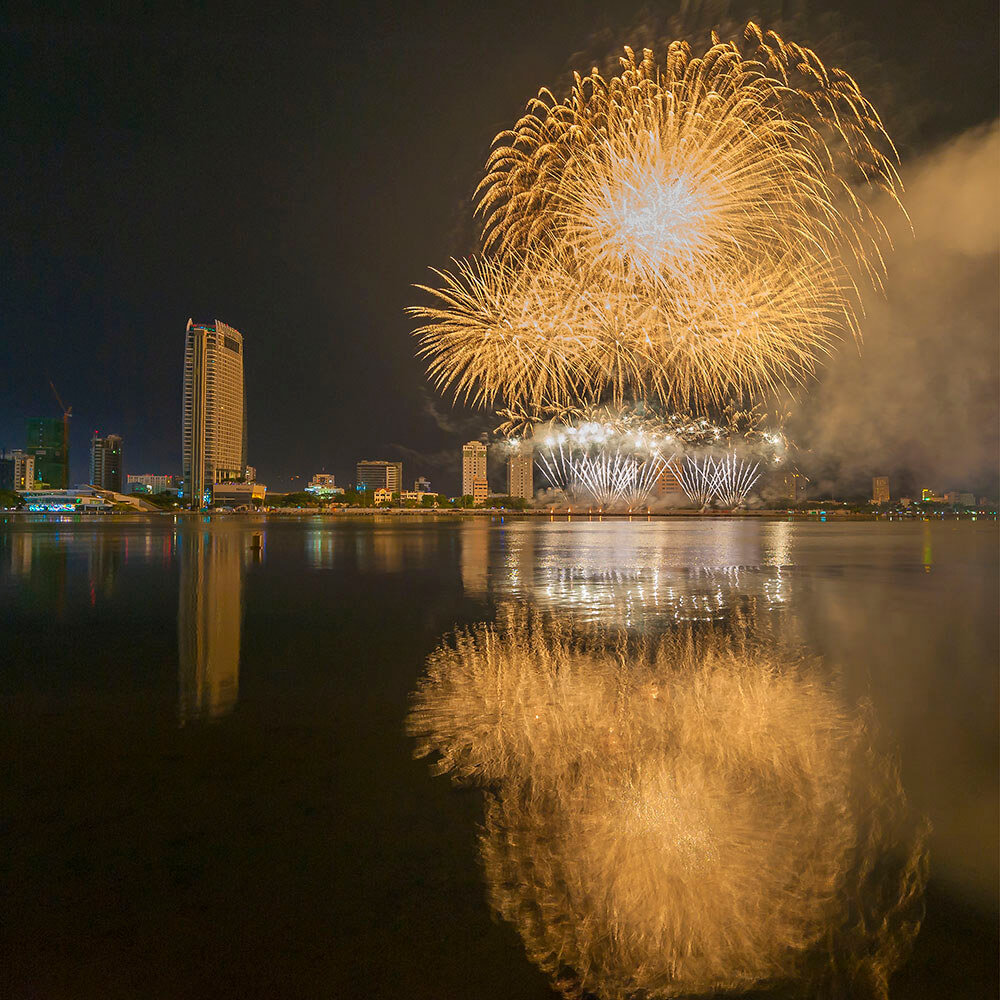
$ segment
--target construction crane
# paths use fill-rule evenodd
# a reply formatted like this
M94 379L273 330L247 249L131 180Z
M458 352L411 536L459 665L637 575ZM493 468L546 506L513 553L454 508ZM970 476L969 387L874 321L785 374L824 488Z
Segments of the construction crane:
M63 485L64 489L68 487L69 440L69 419L72 414L72 407L66 407L62 401L51 378L49 384L60 408L62 409L63 433L63 445L65 468L64 477L66 480Z

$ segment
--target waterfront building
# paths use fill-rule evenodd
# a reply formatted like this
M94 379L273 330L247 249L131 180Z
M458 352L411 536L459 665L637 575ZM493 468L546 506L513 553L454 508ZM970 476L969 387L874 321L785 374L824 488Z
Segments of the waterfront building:
M476 476L473 481L471 497L473 497L473 501L477 504L485 502L489 496L489 489L488 482L485 477Z
M244 481L252 484L256 482L256 468L250 464L246 466Z
M533 481L533 457L530 452L526 454L517 453L510 456L508 460L507 495L511 497L522 498L530 501L534 498Z
M885 476L873 477L872 496L872 503L877 505L888 503L890 499L889 477Z
M35 458L35 480L46 484L56 489L66 489L69 485L69 457L68 424L66 419L32 418L27 420L26 429L27 442L24 450Z
M430 496L432 497L436 496L429 491L418 490L412 491L404 491L399 494L400 502L414 502L421 505L425 499Z
M33 489L35 485L35 459L34 455L21 451L10 451L4 457L0 457L0 489L20 491Z
M343 494L343 488L336 487L334 474L316 473L305 488L306 492L313 493L320 497L325 497L338 494Z
M123 485L123 449L122 438L114 433L103 438L95 433L91 441L90 483L102 489L121 492Z
M246 401L244 377L243 338L238 331L222 322L196 324L189 319L185 337L182 440L184 495L193 509L205 506L216 484L245 481L247 469Z
M953 491L949 491L944 494L944 500L947 504L972 507L975 506L975 498L973 494L967 492Z
M937 494L935 490L928 488L924 488L921 492L921 498L922 502L945 503L945 497Z
M475 479L487 480L487 447L482 441L470 441L462 447L462 496L475 496ZM488 485L485 492L488 493Z
M379 487L374 490L374 504L377 506L386 503L392 503L393 499L394 491L387 488Z
M266 485L254 483L231 482L216 484L213 491L213 503L217 506L252 506L254 501L263 503L266 493Z
M156 507L142 500L134 494L128 495L91 485L83 485L64 490L50 489L33 489L22 492L26 508L31 511L46 512L80 512L95 513L110 512L117 505L126 505L137 510L155 511Z
M150 493L154 494L176 491L175 476L167 474L130 474L125 477L128 493Z
M414 491L417 492L427 493L431 492L431 483L426 477L419 477L415 480L414 487Z
M356 480L358 490L374 490L381 489L388 490L390 494L400 492L402 487L402 462L391 462L384 460L364 460L358 462L356 466Z

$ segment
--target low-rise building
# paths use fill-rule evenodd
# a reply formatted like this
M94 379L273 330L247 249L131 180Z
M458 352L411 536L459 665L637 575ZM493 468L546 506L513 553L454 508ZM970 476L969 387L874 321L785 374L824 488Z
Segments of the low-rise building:
M431 482L425 477L419 477L415 480L414 487L414 492L431 493Z
M489 488L487 478L475 475L472 482L472 492L473 502L478 504L487 501L489 494Z
M335 478L333 474L321 473L316 473L305 488L306 492L314 493L319 497L326 497L336 495L343 495L344 489L335 485Z
M52 489L28 490L20 491L25 501L25 506L29 511L44 512L61 512L96 513L109 512L120 506L127 506L140 511L156 511L156 507L142 500L135 494L127 495L114 491L106 490L87 484L64 490Z
M394 494L392 490L384 488L376 488L373 492L373 499L376 506L387 503L391 504L393 500Z
M967 492L949 491L944 494L944 500L949 504L963 506L975 506L975 498L973 494Z
M426 497L435 496L428 491L418 490L412 491L404 491L399 494L399 498L401 503L409 502L422 503Z
M165 474L127 474L126 479L127 493L156 493L176 492L177 488L174 476Z
M254 483L233 482L216 484L213 490L213 505L234 507L241 506L252 506L255 501L263 503L266 493L267 485Z

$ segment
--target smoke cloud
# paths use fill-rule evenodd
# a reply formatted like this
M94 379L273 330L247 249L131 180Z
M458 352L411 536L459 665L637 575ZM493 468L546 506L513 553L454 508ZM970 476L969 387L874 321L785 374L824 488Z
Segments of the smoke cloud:
M912 234L902 225L895 239L896 251L889 261L885 300L869 296L860 350L846 343L799 404L787 426L804 452L801 465L817 487L846 492L866 492L874 475L889 475L893 498L924 488L966 490L995 499L998 494L1000 347L1000 304L997 281L1000 253L1000 122L969 131L904 168L905 204L912 222Z

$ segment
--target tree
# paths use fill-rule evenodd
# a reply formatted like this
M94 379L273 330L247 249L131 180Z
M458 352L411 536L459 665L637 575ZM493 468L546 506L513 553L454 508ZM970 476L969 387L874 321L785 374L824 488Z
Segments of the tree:
M0 508L19 508L23 506L24 502L24 498L14 491L4 489L0 489Z

